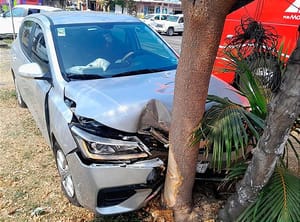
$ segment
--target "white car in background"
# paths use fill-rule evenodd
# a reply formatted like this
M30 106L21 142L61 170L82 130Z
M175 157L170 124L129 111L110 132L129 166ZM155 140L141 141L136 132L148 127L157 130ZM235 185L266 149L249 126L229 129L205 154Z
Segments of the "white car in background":
M162 21L167 19L168 15L169 14L159 14L153 13L155 14L149 14L145 15L145 17L141 19L145 24L146 22L146 24L151 26L151 25L155 24L155 21Z
M180 35L183 33L184 29L184 21L183 14L176 14L174 15L168 15L167 19L165 20L157 21L151 26L159 33L165 33L170 36L175 35L173 34L177 33Z
M12 9L12 14L11 12L11 11L7 11L2 14L1 13L0 22L0 39L13 37L14 33L17 35L18 34L21 23L24 17L31 14L49 11L62 11L62 9L54 7L48 6L35 5L23 4L25 5L21 4L16 6ZM11 13L13 16L14 27L13 28L12 22Z

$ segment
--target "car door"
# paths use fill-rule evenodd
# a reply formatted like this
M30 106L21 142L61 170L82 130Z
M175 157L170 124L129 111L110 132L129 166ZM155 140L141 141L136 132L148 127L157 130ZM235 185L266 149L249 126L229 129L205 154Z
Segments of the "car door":
M178 20L177 32L183 32L184 28L184 21L183 17L180 17Z
M49 91L52 86L51 81L44 79L39 79L27 78L20 76L17 71L15 74L16 81L22 96L27 106L36 122L38 127L41 131L46 140L48 139L47 114L47 96ZM33 26L30 35L28 42L28 48L24 50L24 45L23 48L23 52L25 52L25 56L13 55L17 59L16 63L20 65L31 62L37 63L41 68L46 75L47 79L51 79L51 74L48 57L47 48L47 43L46 43L43 31L40 25L36 23L32 23ZM24 38L24 32L22 32L21 40Z
M176 22L174 22L174 28L175 32L183 32L183 17L178 17Z
M16 33L18 33L22 21L25 15L27 15L27 10L23 8L19 7L17 7L12 9L12 13L9 11L5 12L1 18L0 19L0 33L3 34L11 34L15 32ZM11 13L13 16L13 21L11 15ZM14 29L12 23L12 21L14 25Z

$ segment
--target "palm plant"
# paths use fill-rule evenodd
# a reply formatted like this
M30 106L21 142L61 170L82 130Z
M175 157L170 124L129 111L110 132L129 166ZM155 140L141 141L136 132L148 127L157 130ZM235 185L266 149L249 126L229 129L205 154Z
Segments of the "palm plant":
M201 126L196 130L194 135L195 139L194 142L198 142L202 140L208 141L205 145L207 158L211 152L212 168L213 168L219 171L224 169L224 161L227 169L232 165L232 161L236 162L241 159L246 159L250 150L256 143L264 127L264 123L263 119L249 111L240 105L232 102L226 98L221 98L209 95L207 99L216 103L205 114L201 122Z
M213 96L208 96L208 102L213 102L214 104L205 114L198 128L194 134L194 143L205 139L207 158L211 152L211 168L219 171L225 169L229 171L228 177L224 179L226 183L239 180L244 174L247 167L247 157L252 156L248 148L254 148L264 128L264 123L267 113L267 105L270 100L279 87L281 77L275 75L284 75L285 69L286 55L285 57L282 43L276 55L273 47L269 52L267 47L260 47L259 50L253 49L250 57L249 54L249 46L247 49L247 54L243 53L240 47L233 47L227 48L224 53L230 66L227 70L235 70L238 78L236 85L241 92L249 101L250 107L243 107L230 101L226 98L220 98ZM300 215L298 211L300 204L299 192L300 186L300 178L289 171L289 153L293 153L297 162L299 175L300 163L299 154L296 147L300 144L299 136L300 134L300 116L295 123L291 130L290 137L286 143L284 155L281 158L272 177L268 183L262 190L258 198L241 216L237 221L300 221ZM257 72L256 67L263 67L259 72L267 72L268 76ZM274 63L270 62L270 57L276 58L275 71L274 70ZM272 81L266 82L263 76L272 77ZM234 162L240 163L232 167ZM255 57L260 58L255 60Z
M279 221L286 222L284 221L295 222L300 221L300 216L299 212L300 206L300 191L299 193L300 185L300 178L295 175L285 168L278 166L275 171L273 175L267 185L265 186L255 202L239 217L237 221L245 222L249 221L254 222L262 222Z
M228 60L231 61L231 65L242 71L243 75L240 75L240 94L244 96L248 99L250 107L242 107L244 106L232 102L226 98L222 98L214 96L208 95L207 101L215 104L204 114L203 118L194 134L194 143L203 140L207 141L205 146L207 158L211 152L212 153L211 157L212 169L219 171L224 169L224 159L226 163L225 165L227 169L231 167L232 162L236 162L242 158L245 160L249 156L251 148L255 146L257 141L262 133L264 128L264 120L267 114L267 106L268 100L265 91L258 80L252 73L248 66L247 60L243 59L242 54L227 52L226 53Z
M264 128L264 123L267 113L267 106L272 96L270 89L263 86L261 81L254 75L249 67L247 60L243 58L241 54L226 52L226 56L237 69L240 70L239 85L240 94L246 97L249 101L250 107L244 107L231 101L226 98L222 98L210 95L208 95L207 101L215 104L204 114L203 118L193 136L195 140L192 142L206 141L205 145L206 157L211 156L212 164L212 168L219 171L224 169L224 159L226 163L225 165L228 169L233 162L240 160L240 158L246 159L251 148L255 146L257 141L262 133ZM294 144L300 144L298 137L300 130L299 118L295 123L292 129L290 138L287 143L285 151L286 154L291 150L295 155L299 165L300 160L299 155ZM285 66L283 60L279 60L278 65L283 72L282 75L284 75ZM287 164L288 164L288 155L283 155ZM281 50L278 54L282 54ZM271 69L273 67L267 67Z
M286 65L286 56L284 53L284 43L280 45L278 52L276 52L274 45L276 35L273 34L268 38L268 33L264 33L264 37L271 40L272 44L264 44L264 40L259 39L253 44L242 42L246 49L240 47L241 44L231 43L231 47L226 47L224 53L227 63L227 71L235 70L238 81L236 86L240 90L240 94L246 97L249 101L250 107L243 107L230 101L226 98L221 98L209 95L207 99L208 102L213 102L214 104L205 114L194 134L194 142L205 141L206 157L211 156L212 168L219 171L226 166L227 170L231 166L232 162L238 161L241 157L245 160L249 153L249 148L254 147L264 128L264 123L267 113L267 106L274 93L276 93L280 85L279 81L284 74ZM294 144L300 144L298 137L299 133L299 119L295 123L291 133L291 138L288 140L285 153L289 153L289 149L293 151L299 164L299 156ZM259 24L259 35L263 30ZM251 30L255 30L254 25L247 24L251 26ZM275 58L276 64L274 64L274 59L270 63L270 58ZM241 38L234 38L239 42ZM258 69L261 73L256 73ZM285 162L289 163L287 158ZM248 60L250 56L252 60ZM240 34L237 36L244 36ZM226 163L224 166L224 159Z

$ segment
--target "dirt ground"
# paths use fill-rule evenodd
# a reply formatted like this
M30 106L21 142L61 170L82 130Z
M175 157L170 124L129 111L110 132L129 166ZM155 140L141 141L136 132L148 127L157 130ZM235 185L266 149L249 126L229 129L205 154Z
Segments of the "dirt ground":
M46 144L27 109L22 109L17 105L13 81L11 77L9 61L9 48L2 47L0 43L0 148L1 152L0 157L0 222L33 221L66 222L85 222L108 221L171 221L167 218L170 216L168 211L157 212L159 197L150 202L145 208L135 212L121 215L105 217L97 217L91 212L85 209L71 205L66 198L62 194L58 175L52 151ZM202 212L202 220L206 220L213 219L222 202L214 198L211 191L205 189L204 196L199 193L195 199L199 212Z

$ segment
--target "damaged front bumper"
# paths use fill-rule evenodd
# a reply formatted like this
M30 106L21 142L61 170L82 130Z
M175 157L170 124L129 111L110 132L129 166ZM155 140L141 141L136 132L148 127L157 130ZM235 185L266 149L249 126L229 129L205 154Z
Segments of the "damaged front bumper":
M92 210L96 213L104 215L129 212L141 208L150 199L151 195L159 189L163 181L163 175L164 163L158 158L143 161L139 161L131 164L92 164L88 165L84 163L76 152L74 152L66 156L70 167L78 201L82 206Z
M70 169L77 199L80 204L98 214L106 215L129 212L140 208L155 195L162 185L164 180L165 163L159 157L153 157L147 147L136 136L121 136L123 140L106 138L98 135L91 134L75 126L71 126L71 130L79 149L67 155L67 159Z

